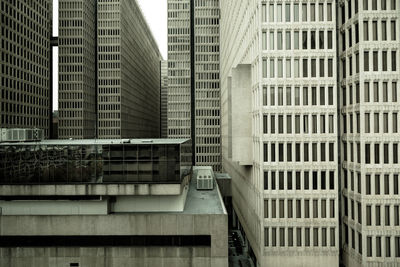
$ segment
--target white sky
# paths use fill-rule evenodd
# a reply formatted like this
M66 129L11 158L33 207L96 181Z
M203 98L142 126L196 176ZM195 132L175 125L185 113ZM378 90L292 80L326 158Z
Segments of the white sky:
M164 59L167 59L167 0L137 0L140 6L150 28L157 43L158 43L159 49ZM53 56L53 66L54 70L53 75L53 110L58 110L58 48L55 49ZM58 36L58 0L53 0L53 36Z

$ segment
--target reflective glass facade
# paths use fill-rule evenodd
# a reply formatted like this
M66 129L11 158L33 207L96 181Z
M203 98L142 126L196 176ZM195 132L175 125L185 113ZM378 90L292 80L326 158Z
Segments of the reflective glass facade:
M185 142L147 143L126 143L122 142L98 143L89 143L79 144L75 141L58 143L51 142L29 143L21 143L15 144L9 143L0 145L0 184L31 184L90 183L181 183L183 177L187 175L191 167L191 150L190 141Z

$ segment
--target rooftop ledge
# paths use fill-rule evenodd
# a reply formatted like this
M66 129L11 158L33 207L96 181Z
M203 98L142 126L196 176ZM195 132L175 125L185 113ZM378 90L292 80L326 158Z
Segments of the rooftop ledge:
M24 184L20 185L0 185L0 195L5 196L91 196L95 195L108 196L148 196L155 195L153 196L170 195L180 195L182 192L185 185L188 184L190 178L188 176L183 179L182 183L172 184L64 184L42 185L28 185Z

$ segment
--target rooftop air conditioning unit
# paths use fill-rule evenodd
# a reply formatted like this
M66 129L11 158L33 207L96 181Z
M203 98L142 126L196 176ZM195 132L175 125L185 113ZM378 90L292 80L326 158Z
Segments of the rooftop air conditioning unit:
M196 175L197 185L197 189L200 190L213 190L214 186L214 174L211 168L211 167L208 169L198 169Z

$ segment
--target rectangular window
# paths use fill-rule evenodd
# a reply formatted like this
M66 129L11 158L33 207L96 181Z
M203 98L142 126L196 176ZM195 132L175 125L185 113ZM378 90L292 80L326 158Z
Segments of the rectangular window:
M303 59L303 67L302 65L303 69L303 77L308 77L308 61L307 59Z
M370 100L370 93L369 86L369 82L365 82L364 85L364 100L365 102L369 102Z
M324 21L324 5L325 4L321 3L319 5L319 15L318 13L319 17L319 21Z
M373 38L373 41L377 41L378 39L378 26L377 21L372 21Z
M282 4L277 4L277 22L281 22L283 21L282 18Z
M333 12L332 8L332 4L331 3L327 3L327 19L328 21L332 21L332 13L333 15L332 11Z
M268 33L264 32L262 34L262 44L263 50L267 50L267 34Z
M369 34L368 25L368 21L364 21L363 24L363 29L364 41L368 41L369 39Z
M333 77L333 59L329 58L331 59L328 59L328 77Z
M316 4L312 3L310 5L310 11L311 21L315 21L316 20L315 11L315 5Z
M313 228L313 245L314 247L318 247L318 238L319 240L318 235L318 228Z
M316 59L311 59L311 77L316 77Z
M270 78L274 78L275 76L275 63L274 59L270 59Z
M290 4L286 4L285 7L285 18L286 22L290 22L291 18L290 20Z
M278 31L277 34L277 48L278 50L282 50L283 48L283 35L281 31Z
M333 49L333 35L332 31L328 31L328 49Z
M294 31L294 49L297 50L299 49L299 31Z
M284 49L289 50L291 49L291 33L290 31L286 31L285 41L286 45L286 48Z
M382 71L386 71L388 70L387 57L387 51L382 51Z
M286 76L285 74L286 78L290 78L291 76L291 61L290 59L286 59L285 68Z
M274 4L270 4L269 7L269 22L274 22Z
M302 31L302 49L305 50L307 49L308 45L308 38L307 40L308 32L306 31Z
M268 104L267 99L268 101L267 91L267 87L263 87L263 105L266 106L268 105L267 102Z
M262 6L262 20L263 22L267 22L267 6L268 5L264 4Z
M396 51L392 51L391 54L391 62L392 64L391 69L392 71L396 71L397 67L396 66L396 62L397 58L396 55Z
M391 257L391 238L390 236L386 236L385 239L386 256L387 257Z
M377 237L376 238L376 257L382 257L381 241L381 237L379 236Z
M270 40L269 44L269 48L270 50L274 50L274 32L272 31L270 31L269 42Z
M373 69L374 71L378 71L378 51L374 51L372 54L372 63Z
M278 59L278 78L282 78L283 76L283 61L282 59Z
M302 245L302 229L300 228L296 228L296 238L297 244L296 242L297 247L301 247Z
M280 246L283 247L285 246L285 228L279 228L280 232Z
M303 87L303 105L306 105L304 106L308 105L308 87Z
M396 21L391 21L391 39L392 41L396 40L396 33L397 35L396 30Z
M269 246L269 228L264 228L264 246L267 246L265 247Z
M318 33L319 39L319 49L324 49L324 31L319 31L319 35Z
M370 0L363 0L363 10L368 10L368 1Z
M381 28L382 32L381 33L382 41L386 41L387 39L387 32L386 21L382 21L381 24Z
M369 71L369 51L364 51L364 71Z
M307 4L303 3L302 6L302 21L305 22L307 21Z
M294 5L294 21L297 22L299 21L299 5L300 4L296 3Z

